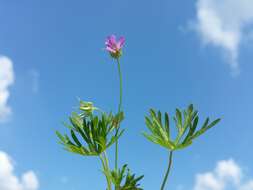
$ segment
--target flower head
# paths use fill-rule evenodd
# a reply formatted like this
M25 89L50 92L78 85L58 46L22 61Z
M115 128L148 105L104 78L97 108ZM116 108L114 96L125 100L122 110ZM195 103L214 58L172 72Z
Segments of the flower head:
M109 36L108 36L105 43L106 47L106 49L110 54L112 57L118 59L122 54L122 49L124 45L125 41L125 38L124 37L120 37L118 40L118 42L115 35L111 35Z

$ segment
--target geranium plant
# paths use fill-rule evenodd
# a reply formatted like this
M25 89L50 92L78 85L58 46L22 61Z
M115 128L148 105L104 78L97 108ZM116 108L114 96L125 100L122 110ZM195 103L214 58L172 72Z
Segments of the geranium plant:
M121 123L124 119L124 113L122 109L122 76L120 64L120 59L122 55L122 51L125 41L125 37L120 37L117 41L116 36L112 35L106 39L105 48L117 65L119 77L119 100L118 111L115 113L111 112L107 113L103 111L99 108L94 106L92 102L87 102L80 100L79 105L79 113L73 112L69 118L69 123L63 124L69 129L69 134L62 135L58 130L56 133L65 150L83 156L96 156L100 159L103 173L105 177L107 184L106 190L140 190L144 189L140 185L140 181L144 176L137 176L131 172L127 164L126 164L121 167L118 166L118 155L119 145L118 141L125 131L121 127ZM170 118L167 112L163 114L159 111L150 108L149 115L145 117L145 123L150 133L143 132L143 134L148 140L165 148L168 152L169 161L168 162L168 167L160 187L161 190L164 190L172 164L173 152L177 150L183 149L191 145L195 139L217 124L221 119L217 119L211 122L208 117L199 129L198 127L199 119L198 113L191 103L186 110L182 110L176 109L175 117L172 117L177 131L176 138L172 140ZM112 169L107 154L107 150L113 145L115 146L114 166Z

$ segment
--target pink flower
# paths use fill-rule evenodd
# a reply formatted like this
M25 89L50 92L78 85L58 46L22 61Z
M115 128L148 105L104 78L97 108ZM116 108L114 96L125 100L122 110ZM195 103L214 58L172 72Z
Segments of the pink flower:
M116 37L115 35L111 35L107 37L105 44L106 45L106 49L110 54L112 57L118 59L122 54L122 49L123 47L125 42L125 38L124 37L120 37L118 41L117 42Z

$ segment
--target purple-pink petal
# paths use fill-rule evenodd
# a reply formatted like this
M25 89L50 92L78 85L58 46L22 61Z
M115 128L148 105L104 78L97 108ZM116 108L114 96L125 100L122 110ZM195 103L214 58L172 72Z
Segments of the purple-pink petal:
M125 39L122 37L121 36L119 40L116 45L116 46L118 50L122 49L123 45L124 45Z
M106 50L112 53L116 53L116 50L112 49L109 45L108 47L107 45Z
M121 48L122 48L125 42L125 38L124 37L120 37L118 43L120 47Z
M112 45L116 43L116 36L115 35L111 35L107 37L107 40L108 44Z

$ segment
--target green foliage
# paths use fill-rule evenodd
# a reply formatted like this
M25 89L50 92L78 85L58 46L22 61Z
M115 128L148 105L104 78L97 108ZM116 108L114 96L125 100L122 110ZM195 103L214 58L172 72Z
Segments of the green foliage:
M208 117L205 121L201 128L197 130L198 121L199 121L198 111L194 110L192 103L186 110L182 110L176 109L176 114L173 118L177 129L177 135L175 140L172 140L170 132L170 124L168 112L164 114L164 119L162 118L162 114L160 111L156 112L152 109L150 109L150 116L145 117L145 122L147 127L152 134L143 133L144 136L150 141L172 151L185 148L192 144L193 140L195 139L217 124L221 119L217 119L210 123Z
M131 174L131 172L128 168L127 165L125 165L121 168L123 169L118 169L116 172L115 170L111 171L110 177L112 181L112 182L115 186L115 190L144 190L141 188L139 188L139 184L138 183L144 176L135 177L135 174Z
M121 122L124 118L123 111L115 116L111 113L107 115L106 113L102 113L98 116L91 113L83 115L83 113L81 114L74 113L69 117L70 125L66 124L65 125L70 131L70 135L63 135L57 131L56 133L61 143L67 151L78 154L86 156L97 156L104 152L108 148L122 135L124 131L122 130L116 133L116 135L113 131L117 125L115 124Z

